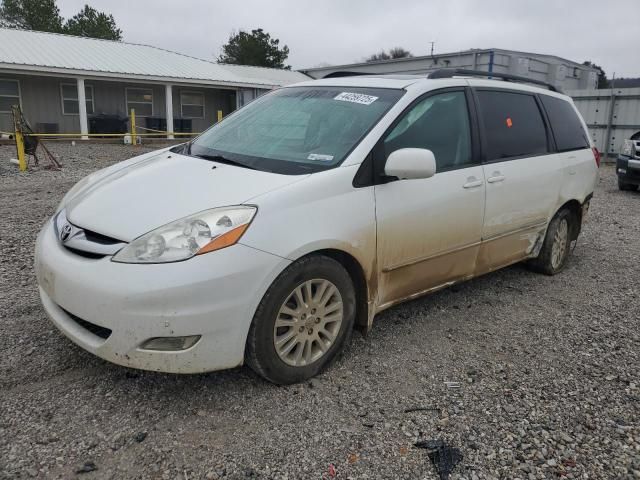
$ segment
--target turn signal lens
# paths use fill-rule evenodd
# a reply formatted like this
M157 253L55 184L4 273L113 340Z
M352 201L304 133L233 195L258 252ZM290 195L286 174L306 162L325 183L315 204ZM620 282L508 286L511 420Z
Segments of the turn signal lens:
M198 255L221 249L235 244L237 242L248 227L248 223L237 227L233 229L226 233L219 236L203 247L197 252Z

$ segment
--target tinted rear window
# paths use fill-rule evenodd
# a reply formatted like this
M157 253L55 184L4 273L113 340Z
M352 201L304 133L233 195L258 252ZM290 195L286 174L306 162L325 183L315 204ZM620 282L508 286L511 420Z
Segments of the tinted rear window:
M549 118L556 144L559 151L566 151L586 148L590 148L590 143L580 120L571 104L564 100L546 95L541 95L541 100Z
M546 130L541 114L533 95L498 91L485 91L481 90L477 92L479 103L479 111L484 131L486 157L487 161L513 157L543 154L548 152Z

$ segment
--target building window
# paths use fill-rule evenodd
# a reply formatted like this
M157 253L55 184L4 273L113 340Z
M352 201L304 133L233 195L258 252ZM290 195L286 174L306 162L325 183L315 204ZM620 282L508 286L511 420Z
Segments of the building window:
M186 92L181 92L180 98L181 100L181 116L184 118L192 118L203 119L205 115L204 108L204 94L197 92Z
M153 116L153 92L151 89L135 88L126 88L126 94L127 112L130 112L134 108L136 116L143 117L149 117Z
M20 105L20 93L19 84L18 80L0 79L0 112L11 112L11 107L14 105Z
M61 84L62 109L64 115L79 115L79 110L78 95L77 84ZM94 114L94 104L93 87L89 85L85 85L85 92L86 108L87 114Z

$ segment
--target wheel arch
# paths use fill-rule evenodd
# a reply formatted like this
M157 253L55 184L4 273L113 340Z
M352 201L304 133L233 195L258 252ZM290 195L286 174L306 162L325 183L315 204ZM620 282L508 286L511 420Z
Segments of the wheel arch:
M566 210L570 211L575 220L572 230L572 235L571 240L576 240L581 230L582 223L583 207L582 203L575 199L572 199L567 201L558 208L554 216L559 212L566 209Z
M323 248L308 253L299 258L311 256L325 256L331 258L341 264L347 271L352 280L356 294L356 314L355 325L357 329L367 330L370 325L370 304L369 300L371 297L370 290L371 286L364 269L359 261L351 254L343 250L335 248Z

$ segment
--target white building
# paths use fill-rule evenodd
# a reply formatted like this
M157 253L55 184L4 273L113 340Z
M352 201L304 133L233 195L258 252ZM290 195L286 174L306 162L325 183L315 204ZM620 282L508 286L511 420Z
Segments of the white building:
M592 89L597 87L598 73L596 69L557 56L499 49L474 49L463 51L434 55L368 62L334 66L304 69L301 71L315 78L322 78L332 74L348 73L395 74L425 74L441 68L459 68L523 76L553 84L562 90L577 89Z
M309 79L305 74L293 71L247 66L224 65L151 46L32 31L0 28L0 131L12 131L11 105L19 104L35 131L42 133L89 133L97 118L105 115L127 117L131 109L135 108L137 125L175 132L182 131L200 132L215 123L219 109L226 115L264 91L288 84Z

